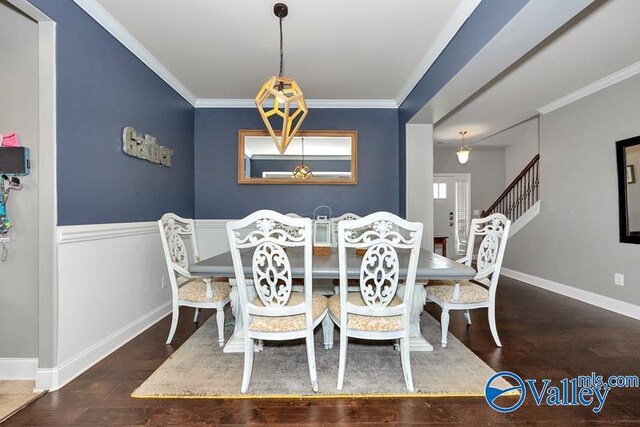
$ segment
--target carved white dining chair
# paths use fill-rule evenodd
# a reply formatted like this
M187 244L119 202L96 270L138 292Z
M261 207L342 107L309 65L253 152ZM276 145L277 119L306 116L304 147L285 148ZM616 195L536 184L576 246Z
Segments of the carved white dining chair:
M333 325L327 317L327 298L312 291L312 221L308 218L292 218L270 210L260 210L241 220L227 223L227 230L243 319L245 344L244 369L241 392L245 393L248 389L252 371L254 347L254 340L278 341L305 338L309 371L313 391L318 391L314 344L314 328L323 322L325 347L332 338ZM293 292L292 287L292 265L289 257L295 257L301 264L294 267L303 267L304 283L304 292ZM252 280L245 278L248 272Z
M194 221L168 212L158 222L172 293L172 323L166 344L170 344L174 336L178 322L180 306L195 307L194 322L197 322L200 308L211 308L216 310L218 333L218 342L220 346L224 346L224 306L230 302L230 286L227 279L215 278L204 278L193 276L189 273L188 269L190 262L188 248L185 239L191 243L191 255L196 262L200 260Z
M337 246L338 238L338 222L345 220L353 220L362 218L359 215L351 213L346 213L338 217L332 218L331 217L332 242L335 242L333 246Z
M346 213L342 215L331 219L332 238L333 246L338 247L338 222L345 220L354 220L362 218L359 215L351 213ZM359 283L358 279L348 279L349 283L348 292L354 292L359 290ZM339 279L333 279L334 287L334 293L338 294L340 291Z
M477 252L477 274L469 281L447 281L437 280L429 281L426 287L427 293L427 300L434 302L442 308L441 321L441 341L442 347L446 347L449 321L450 317L449 310L465 310L465 316L467 323L471 325L470 309L487 308L490 329L495 342L498 347L502 347L497 330L495 315L495 304L496 292L511 222L504 214L496 213L487 217L472 219L471 224L466 256L456 261L471 266L473 261L476 238L482 238Z
M340 347L339 370L337 388L342 391L345 375L348 337L371 340L400 340L400 356L405 383L408 390L413 391L409 352L410 316L423 227L421 223L407 221L393 214L385 212L378 212L357 220L341 221L338 225L338 237L340 293L329 298L329 312L331 319L340 327ZM359 264L356 269L359 273L359 292L348 292L349 284L347 270ZM398 295L398 283L404 279L404 294L402 299ZM362 257L355 254L356 249L367 249ZM403 278L400 270L406 268ZM353 232L365 228L364 232ZM367 369L365 365L359 369ZM401 265L401 259L406 261Z

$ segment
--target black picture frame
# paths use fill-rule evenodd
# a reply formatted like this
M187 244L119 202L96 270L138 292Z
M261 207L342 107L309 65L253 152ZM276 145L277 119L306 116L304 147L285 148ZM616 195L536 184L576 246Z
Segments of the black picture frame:
M640 136L634 137L618 141L616 141L616 154L617 166L618 186L619 208L619 226L620 242L625 243L629 243L640 244L640 233L636 232L632 233L629 231L628 210L628 204L627 185L635 182L635 172L632 165L626 165L626 148L631 146L640 145ZM629 181L629 171L633 180ZM631 171L628 170L628 166L631 166Z

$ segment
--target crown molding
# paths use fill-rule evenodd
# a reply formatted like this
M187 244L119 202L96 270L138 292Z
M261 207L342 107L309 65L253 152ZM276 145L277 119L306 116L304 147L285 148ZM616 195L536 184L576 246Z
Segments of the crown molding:
M537 109L537 112L543 115L547 114L553 111L575 102L581 99L634 76L640 74L640 61L607 76L581 88L569 94L543 106Z
M445 26L411 75L398 96L395 101L396 105L400 106L433 64L476 8L480 4L481 0L463 0L448 21Z
M350 109L395 109L399 107L394 100L390 99L386 100L364 99L307 99L306 101L308 108L321 109L329 109L333 108ZM253 99L196 99L195 108L255 108L255 103Z
M195 104L195 108L255 108L256 105L253 99L206 99L198 98Z
M137 57L180 95L194 107L196 104L197 100L194 94L181 82L163 65L130 33L105 9L95 0L74 0L74 2Z

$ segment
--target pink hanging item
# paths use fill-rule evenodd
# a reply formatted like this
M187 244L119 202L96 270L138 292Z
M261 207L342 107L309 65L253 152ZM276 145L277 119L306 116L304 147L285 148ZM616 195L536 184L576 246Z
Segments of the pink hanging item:
M2 138L2 142L0 146L3 147L19 147L18 137L17 134L13 133L11 134L3 135Z

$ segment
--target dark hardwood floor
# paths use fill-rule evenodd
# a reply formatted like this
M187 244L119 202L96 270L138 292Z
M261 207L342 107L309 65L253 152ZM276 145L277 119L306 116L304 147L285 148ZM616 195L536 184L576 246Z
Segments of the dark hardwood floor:
M129 394L196 330L196 326L189 320L193 310L185 309L172 347L164 345L170 322L167 317L58 391L47 394L10 419L7 425L193 425L273 424L286 425L349 423L363 425L386 424L466 424L477 425L507 423L524 424L540 423L561 425L590 424L621 424L640 425L640 389L612 389L600 414L594 414L590 408L536 406L529 395L522 407L509 414L500 414L491 409L483 398L328 399L276 400L133 399ZM530 286L504 277L498 290L498 326L504 348L495 347L489 331L484 309L473 312L474 325L467 327L461 313L452 313L450 331L495 370L510 370L525 378L560 380L594 372L604 376L613 374L640 375L640 322ZM439 319L439 308L429 303L428 312Z

